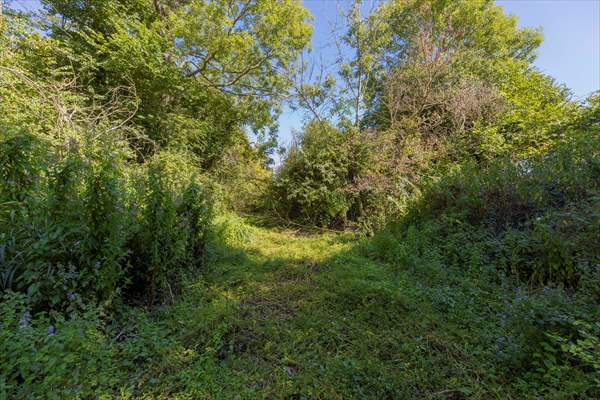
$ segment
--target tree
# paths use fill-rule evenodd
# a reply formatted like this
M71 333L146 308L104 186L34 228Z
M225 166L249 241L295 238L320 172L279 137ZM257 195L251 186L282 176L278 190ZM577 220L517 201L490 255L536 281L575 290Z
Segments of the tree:
M118 87L132 88L138 100L136 116L131 122L141 128L149 141L134 144L144 156L153 153L157 148L172 147L194 153L205 167L213 165L226 148L240 142L246 128L265 133L274 123L278 104L288 85L281 72L293 62L309 41L311 33L306 9L294 1L257 0L215 1L130 1L114 0L105 1L45 0L44 4L49 16L47 29L53 37L75 51L73 57L64 60L65 64L73 65L90 98Z
M531 67L543 35L538 30L518 27L516 17L504 14L503 10L491 0L408 0L384 2L369 18L369 26L375 32L385 31L376 49L371 77L368 112L364 117L362 124L380 129L394 129L401 138L409 134L416 134L429 142L434 141L440 156L487 158L510 153L527 154L546 148L550 139L550 131L558 120L564 120L569 111L569 92ZM535 130L529 123L513 124L516 114L521 121L535 121ZM443 145L449 152L441 151Z
M404 200L418 192L428 177L439 176L455 166L472 162L483 164L502 157L522 158L547 151L567 134L574 108L567 90L533 68L532 62L543 37L538 30L518 27L515 16L508 16L491 0L393 0L384 2L365 16L361 0L356 0L346 14L346 31L336 42L339 50L338 73L342 84L335 85L318 80L297 86L300 100L316 118L305 127L304 137L289 152L275 184L279 201L289 217L317 224L331 225L377 218L381 220L402 209ZM335 120L339 128L333 132L320 111L328 106L337 113Z

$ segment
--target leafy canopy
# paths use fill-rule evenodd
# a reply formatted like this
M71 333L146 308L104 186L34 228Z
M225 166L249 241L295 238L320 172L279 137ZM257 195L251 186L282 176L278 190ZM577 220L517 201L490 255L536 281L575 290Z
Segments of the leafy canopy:
M207 167L212 166L222 154L223 150L240 142L247 127L263 135L272 133L279 102L287 87L282 71L293 62L308 43L311 33L308 12L299 2L266 0L232 1L123 1L119 0L95 1L46 0L43 4L49 16L45 29L74 53L62 62L74 67L79 80L92 96L118 88L124 88L139 101L132 106L136 114L132 121L152 142L134 143L146 155L164 147L174 147L192 152Z

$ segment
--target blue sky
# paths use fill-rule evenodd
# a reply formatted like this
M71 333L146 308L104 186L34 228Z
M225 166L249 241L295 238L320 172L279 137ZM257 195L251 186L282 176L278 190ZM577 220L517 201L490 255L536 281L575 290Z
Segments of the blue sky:
M600 0L507 0L496 2L508 13L518 16L520 26L543 27L544 41L538 52L539 55L535 63L537 68L564 84L572 90L576 98L582 99L595 90L600 89ZM348 7L351 1L321 0L304 0L304 4L309 8L314 17L313 56L322 55L325 61L333 60L336 48L332 46L331 26L342 23L339 14L339 7ZM302 127L303 112L286 109L280 118L279 139L281 145L288 145L292 139L292 131ZM372 0L365 0L365 8L370 8Z

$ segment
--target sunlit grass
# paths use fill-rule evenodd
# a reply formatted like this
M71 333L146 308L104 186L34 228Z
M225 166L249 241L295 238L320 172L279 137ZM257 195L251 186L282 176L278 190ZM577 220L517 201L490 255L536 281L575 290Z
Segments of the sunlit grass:
M480 376L489 366L480 354L473 354L466 330L446 321L427 299L427 295L411 277L385 265L366 258L355 249L357 241L351 235L311 234L249 226L236 217L234 227L238 240L229 241L230 250L217 252L221 255L199 282L192 282L181 302L162 310L160 318L165 318L177 343L167 358L154 360L149 366L153 380L144 381L137 391L138 395L174 398L309 398L335 399L362 398L458 398L465 396L476 398L505 398L497 388L499 382L486 383L487 377Z

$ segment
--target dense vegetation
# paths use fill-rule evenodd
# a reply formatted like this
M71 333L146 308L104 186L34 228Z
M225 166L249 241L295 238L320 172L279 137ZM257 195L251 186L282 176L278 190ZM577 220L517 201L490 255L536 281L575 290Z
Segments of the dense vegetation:
M542 36L537 30L523 29L490 0L391 0L364 14L359 0L346 11L346 31L335 40L341 56L336 75L307 76L306 54L311 34L310 13L298 1L43 0L38 13L23 13L5 6L0 12L0 398L533 398L580 399L600 396L600 94L581 102L572 100L569 90L532 67ZM274 168L278 114L285 102L306 112L306 124Z

